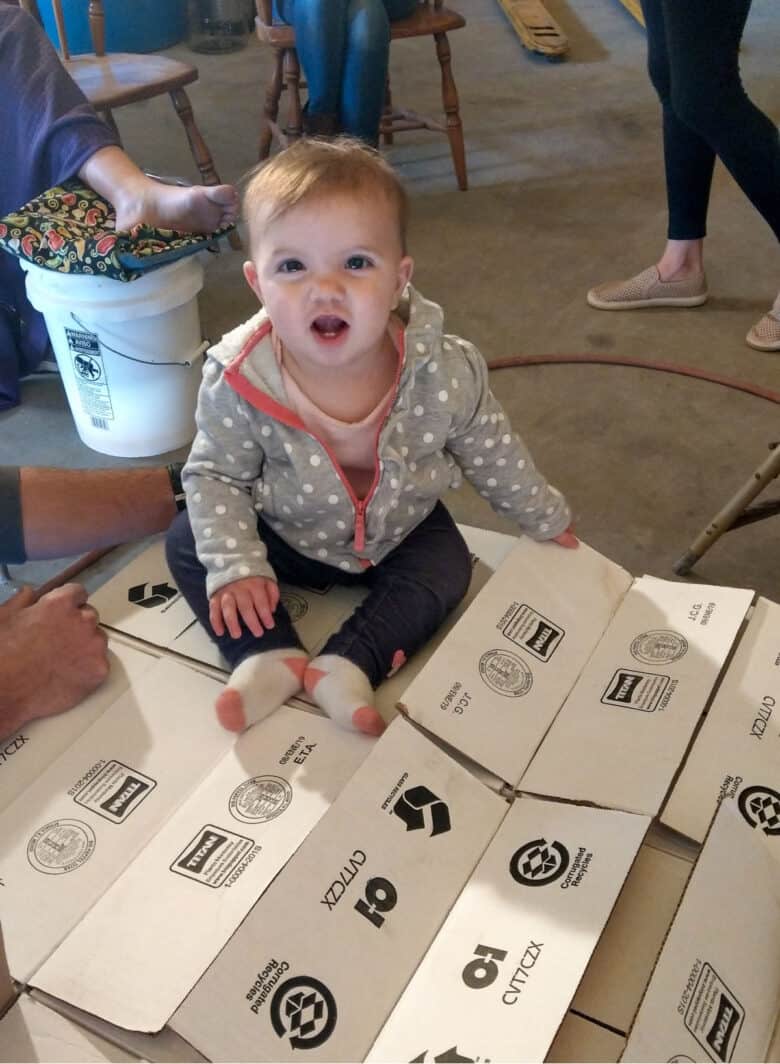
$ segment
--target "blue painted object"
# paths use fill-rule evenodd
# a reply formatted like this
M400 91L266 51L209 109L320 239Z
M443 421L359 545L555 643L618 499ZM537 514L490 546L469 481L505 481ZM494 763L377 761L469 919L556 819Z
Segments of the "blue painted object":
M106 51L111 52L151 52L166 48L183 39L187 31L186 0L104 0ZM88 0L61 0L70 53L74 55L93 51L88 21ZM54 44L59 45L51 0L37 0L47 34Z

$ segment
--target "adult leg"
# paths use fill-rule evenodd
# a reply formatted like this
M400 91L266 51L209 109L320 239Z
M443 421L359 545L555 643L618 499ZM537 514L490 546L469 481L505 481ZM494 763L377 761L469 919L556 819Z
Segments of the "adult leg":
M371 592L337 633L329 639L320 657L311 662L305 677L305 687L328 713L345 724L352 723L361 730L372 731L371 721L377 722L378 715L371 705L371 691L426 643L466 593L471 577L471 560L464 540L444 506L439 502L432 513L374 568L365 573Z
M328 134L337 132L345 51L347 39L347 15L349 0L279 0L278 11L282 20L294 27L298 54L308 86L308 98L305 117L306 132Z
M347 44L344 62L340 108L342 129L374 146L378 143L379 125L383 108L388 67L391 21L411 14L417 4L417 0L350 0L347 15Z
M668 214L667 243L657 264L628 279L599 285L588 293L587 300L590 305L603 310L627 310L653 306L696 306L706 301L707 294L703 268L703 242L715 156L708 144L680 119L672 104L672 78L664 0L641 0L646 24L648 46L647 61L648 75L662 106L662 127Z
M671 76L671 98L675 113L718 155L750 201L762 215L780 241L780 140L777 127L749 98L742 85L739 68L739 48L752 0L662 0L667 31Z
M20 207L35 195L72 176L95 150L118 143L115 134L98 118L64 68L43 30L28 13L10 4L0 3L0 217ZM48 337L43 318L27 301L22 270L12 256L3 253L0 257L0 302L12 309L3 312L0 361L0 409L18 402L18 376L35 369L48 352Z

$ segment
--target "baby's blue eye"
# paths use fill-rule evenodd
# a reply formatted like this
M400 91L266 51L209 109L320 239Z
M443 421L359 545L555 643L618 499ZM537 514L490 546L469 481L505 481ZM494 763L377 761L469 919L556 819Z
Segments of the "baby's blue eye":
M372 264L371 260L366 256L362 255L352 255L346 261L345 265L348 270L360 270L370 267Z
M300 271L306 268L300 260L292 258L291 259L287 259L281 262L278 267L278 272L285 273L291 273Z

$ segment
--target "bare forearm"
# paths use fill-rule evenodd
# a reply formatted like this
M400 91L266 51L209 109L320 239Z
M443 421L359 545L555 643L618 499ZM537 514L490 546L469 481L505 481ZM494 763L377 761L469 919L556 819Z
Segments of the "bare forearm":
M167 470L163 468L77 470L22 468L21 473L21 496L24 542L28 559L39 559L65 557L96 548L129 541L167 529L176 513L176 507Z

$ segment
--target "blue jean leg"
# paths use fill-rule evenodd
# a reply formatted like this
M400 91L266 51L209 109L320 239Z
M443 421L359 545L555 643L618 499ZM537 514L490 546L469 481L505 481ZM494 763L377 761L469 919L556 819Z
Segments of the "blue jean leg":
M377 141L387 75L391 21L412 14L418 0L279 0L278 9L281 19L294 26L298 52L309 89L308 106L310 114L331 114L338 115L342 131L375 145Z

